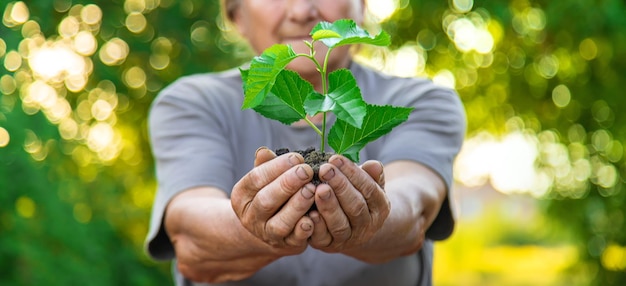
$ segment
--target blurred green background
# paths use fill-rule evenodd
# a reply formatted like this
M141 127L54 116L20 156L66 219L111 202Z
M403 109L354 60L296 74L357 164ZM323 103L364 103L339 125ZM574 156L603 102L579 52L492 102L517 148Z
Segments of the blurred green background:
M393 46L384 49L367 47L359 51L358 61L400 76L426 76L443 85L456 87L466 107L469 125L466 143L456 162L455 202L459 224L453 236L435 247L435 285L626 285L626 230L624 226L626 166L624 156L626 94L622 85L626 82L626 8L622 0L533 1L521 0L497 1L451 0L447 1L369 0L368 29L386 29L393 37ZM0 285L170 285L169 264L149 261L142 248L155 188L153 165L146 134L147 110L158 91L182 75L228 69L250 59L249 50L221 23L217 1L197 0L109 0L103 1L33 0L1 2L0 60Z

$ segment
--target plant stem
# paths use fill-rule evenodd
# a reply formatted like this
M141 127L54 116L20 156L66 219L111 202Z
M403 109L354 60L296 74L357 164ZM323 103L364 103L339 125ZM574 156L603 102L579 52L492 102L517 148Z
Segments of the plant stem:
M308 58L313 61L317 68L321 76L322 93L325 97L328 93L327 78L327 68L329 56L333 48L328 48L327 52L324 58L322 67L319 62L315 59L315 55L314 46L315 40L314 40L308 44L310 51L310 55L303 54L299 54L296 56L304 56ZM323 112L322 128L321 132L308 118L305 117L305 121L319 134L321 138L320 147L320 151L323 152L325 151L326 134L327 123L326 125L327 117L327 112Z
M315 132L323 138L323 132L318 128L317 127L309 118L305 117L304 119L307 124L314 129Z
M330 53L333 49L329 47L325 56L324 59L323 67L320 73L321 73L322 81L322 87L323 93L325 96L328 94L327 77L327 66ZM320 151L323 153L325 150L326 134L327 112L323 112L322 130L322 134Z

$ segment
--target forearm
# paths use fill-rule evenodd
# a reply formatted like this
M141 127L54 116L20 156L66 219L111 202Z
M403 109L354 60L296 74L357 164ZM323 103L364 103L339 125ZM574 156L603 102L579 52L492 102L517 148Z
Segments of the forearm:
M239 280L249 276L279 257L270 246L264 243L245 229L240 223L232 209L230 201L222 191L209 188L200 188L187 191L175 197L167 207L165 221L165 228L175 248L178 261L178 266L182 273L193 280L196 272L203 272L202 279L207 281L207 277L212 277L209 282L216 282L230 280ZM212 271L210 275L205 274Z
M389 215L382 227L369 241L358 248L349 250L347 254L364 261L372 263L382 263L398 257L414 253L421 249L425 236L425 232L434 220L446 195L445 186L440 178L428 168L412 162L398 162L385 167L385 175L388 179L385 185L385 189L390 200L391 210Z

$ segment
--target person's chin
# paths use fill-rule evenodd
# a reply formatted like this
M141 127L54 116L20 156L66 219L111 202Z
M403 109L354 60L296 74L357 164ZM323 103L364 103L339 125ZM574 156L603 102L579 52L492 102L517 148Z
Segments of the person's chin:
M298 53L308 53L310 50L308 46L306 45L304 41L307 39L303 38L301 39L297 39L284 41L283 44L289 45Z

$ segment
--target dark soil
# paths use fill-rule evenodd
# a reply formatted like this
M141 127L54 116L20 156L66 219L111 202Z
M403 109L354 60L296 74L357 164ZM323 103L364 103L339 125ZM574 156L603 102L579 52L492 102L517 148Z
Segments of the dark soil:
M305 160L305 163L311 166L314 172L314 176L311 182L316 186L322 183L319 177L319 170L321 165L327 162L329 158L334 154L330 153L325 153L318 151L313 147L310 147L305 150L293 150L303 156ZM291 152L288 148L281 148L274 151L278 157L283 154ZM317 209L315 202L309 210L309 212Z
M321 165L327 162L329 158L334 154L330 153L324 153L317 151L314 147L310 147L305 150L295 150L292 152L297 152L303 156L305 160L305 163L311 166L314 172L313 178L311 182L316 186L322 183L319 177L319 169ZM279 156L286 153L291 152L288 148L282 148L275 150L276 156Z

